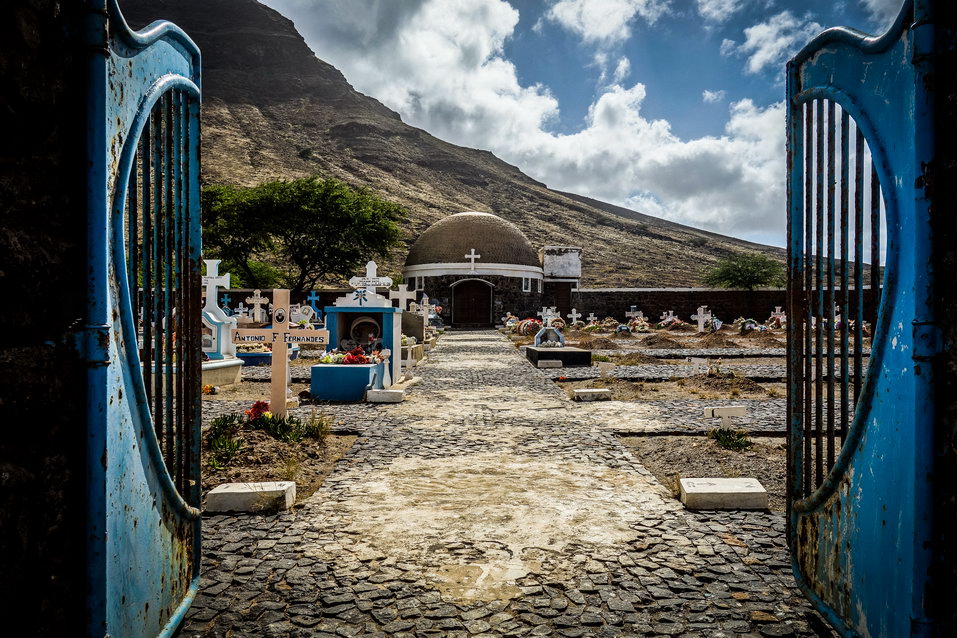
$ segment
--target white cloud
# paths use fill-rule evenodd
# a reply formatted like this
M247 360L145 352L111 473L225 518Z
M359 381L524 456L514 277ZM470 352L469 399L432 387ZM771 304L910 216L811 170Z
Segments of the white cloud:
M331 1L320 15L308 0L266 0L292 17L320 58L339 68L353 85L399 112L405 121L458 145L487 149L552 187L574 192L720 232L784 243L784 109L782 104L761 108L746 100L731 104L725 132L721 136L684 140L673 134L668 121L648 119L640 111L647 89L642 83L622 84L631 69L627 58L617 58L609 85L602 85L579 131L566 135L550 132L548 124L559 115L559 103L544 85L521 86L514 66L504 55L504 45L516 26L518 14L502 0L425 0L413 8L392 9L390 0ZM613 58L606 56L603 64L611 67Z
M745 29L745 41L739 45L729 40L723 40L721 47L722 56L735 53L747 56L746 71L752 74L758 73L769 67L781 67L790 56L798 51L814 36L823 30L822 26L808 17L800 18L786 10Z
M881 31L886 30L892 23L900 11L902 4L902 0L860 0L870 15L875 25L881 27Z
M710 22L719 23L724 22L741 9L747 0L696 0L696 7L699 14L705 21Z
M670 0L559 0L551 5L545 15L549 19L581 37L584 42L607 45L626 41L630 35L630 23L638 16L653 25L668 9Z
M718 102L723 101L726 95L726 90L721 90L713 91L705 89L702 94L702 98L705 103L714 103Z
M621 57L616 66L613 76L614 83L619 83L630 74L631 66L630 61L625 57Z

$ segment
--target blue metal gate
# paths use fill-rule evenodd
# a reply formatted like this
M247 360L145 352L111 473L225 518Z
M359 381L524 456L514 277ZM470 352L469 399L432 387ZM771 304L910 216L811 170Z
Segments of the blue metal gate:
M89 363L88 464L88 636L169 636L177 627L197 590L199 576L200 544L199 405L200 361L199 87L200 61L198 48L174 25L160 21L135 34L126 25L116 0L86 0L88 63L88 265L89 301L85 348Z
M930 551L933 414L931 360L939 347L932 318L930 213L922 176L934 153L930 97L926 86L934 37L928 2L906 2L890 31L877 38L844 28L829 29L814 39L788 64L789 370L789 539L797 582L843 635L880 636L926 635L930 632L926 605Z

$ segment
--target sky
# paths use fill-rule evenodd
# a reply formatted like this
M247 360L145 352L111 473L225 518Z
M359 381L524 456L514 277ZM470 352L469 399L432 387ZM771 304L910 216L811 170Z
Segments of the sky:
M317 56L336 67L358 91L370 95L399 113L404 121L454 144L487 150L552 188L580 194L695 227L775 246L785 245L785 153L784 62L825 27L845 25L870 33L882 33L898 13L901 0L260 0L291 19Z

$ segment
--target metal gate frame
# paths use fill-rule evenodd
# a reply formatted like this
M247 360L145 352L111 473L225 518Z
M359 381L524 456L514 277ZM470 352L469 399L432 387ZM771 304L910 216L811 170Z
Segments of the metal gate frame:
M117 0L84 0L87 89L87 229L88 307L82 349L88 362L87 459L87 615L85 633L89 636L155 637L173 635L198 589L200 562L199 384L201 375L198 342L193 353L192 336L200 333L199 117L200 57L198 48L182 30L167 22L155 22L139 32L132 32L123 18ZM175 234L177 256L176 277L185 299L196 298L196 313L189 313L190 301L173 324L166 314L163 338L175 343L178 329L181 355L177 360L179 422L172 442L177 460L172 474L158 442L140 364L134 303L136 279L127 272L126 253L129 192L135 192L137 146L156 104L170 105L165 134L173 151L164 172L167 185L174 185L179 198L167 197L159 206L173 222L159 232ZM172 90L180 97L179 111L173 112ZM173 369L171 356L164 361L164 374ZM156 280L169 281L169 269Z
M926 79L932 74L935 33L930 0L906 1L889 32L876 38L848 28L831 28L813 39L787 66L788 135L789 351L788 423L789 433L788 538L797 583L829 621L845 636L923 636L931 633L927 602L931 559L934 402L932 360L941 349L933 315L930 204L925 192L924 173L934 157L933 106ZM888 241L881 302L874 328L870 365L853 418L837 458L820 485L804 486L805 441L802 389L805 362L799 344L808 323L809 295L805 287L805 186L803 105L813 100L832 100L853 117L869 146L883 192Z

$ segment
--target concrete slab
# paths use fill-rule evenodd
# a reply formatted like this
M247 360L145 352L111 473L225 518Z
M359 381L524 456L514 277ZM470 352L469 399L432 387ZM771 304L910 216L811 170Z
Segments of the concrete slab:
M373 389L367 391L366 400L372 403L398 403L404 400L405 391L401 389Z
M563 363L559 360L537 360L537 368L563 368Z
M611 400L611 390L606 388L596 388L594 389L574 389L574 399L581 401Z
M219 485L207 494L205 511L210 512L246 512L273 511L279 509L288 509L294 504L296 496L296 483L291 481L279 481L277 482L262 482L230 483Z
M680 498L687 508L712 510L723 509L768 509L768 496L766 490L756 478L681 478L680 482Z

